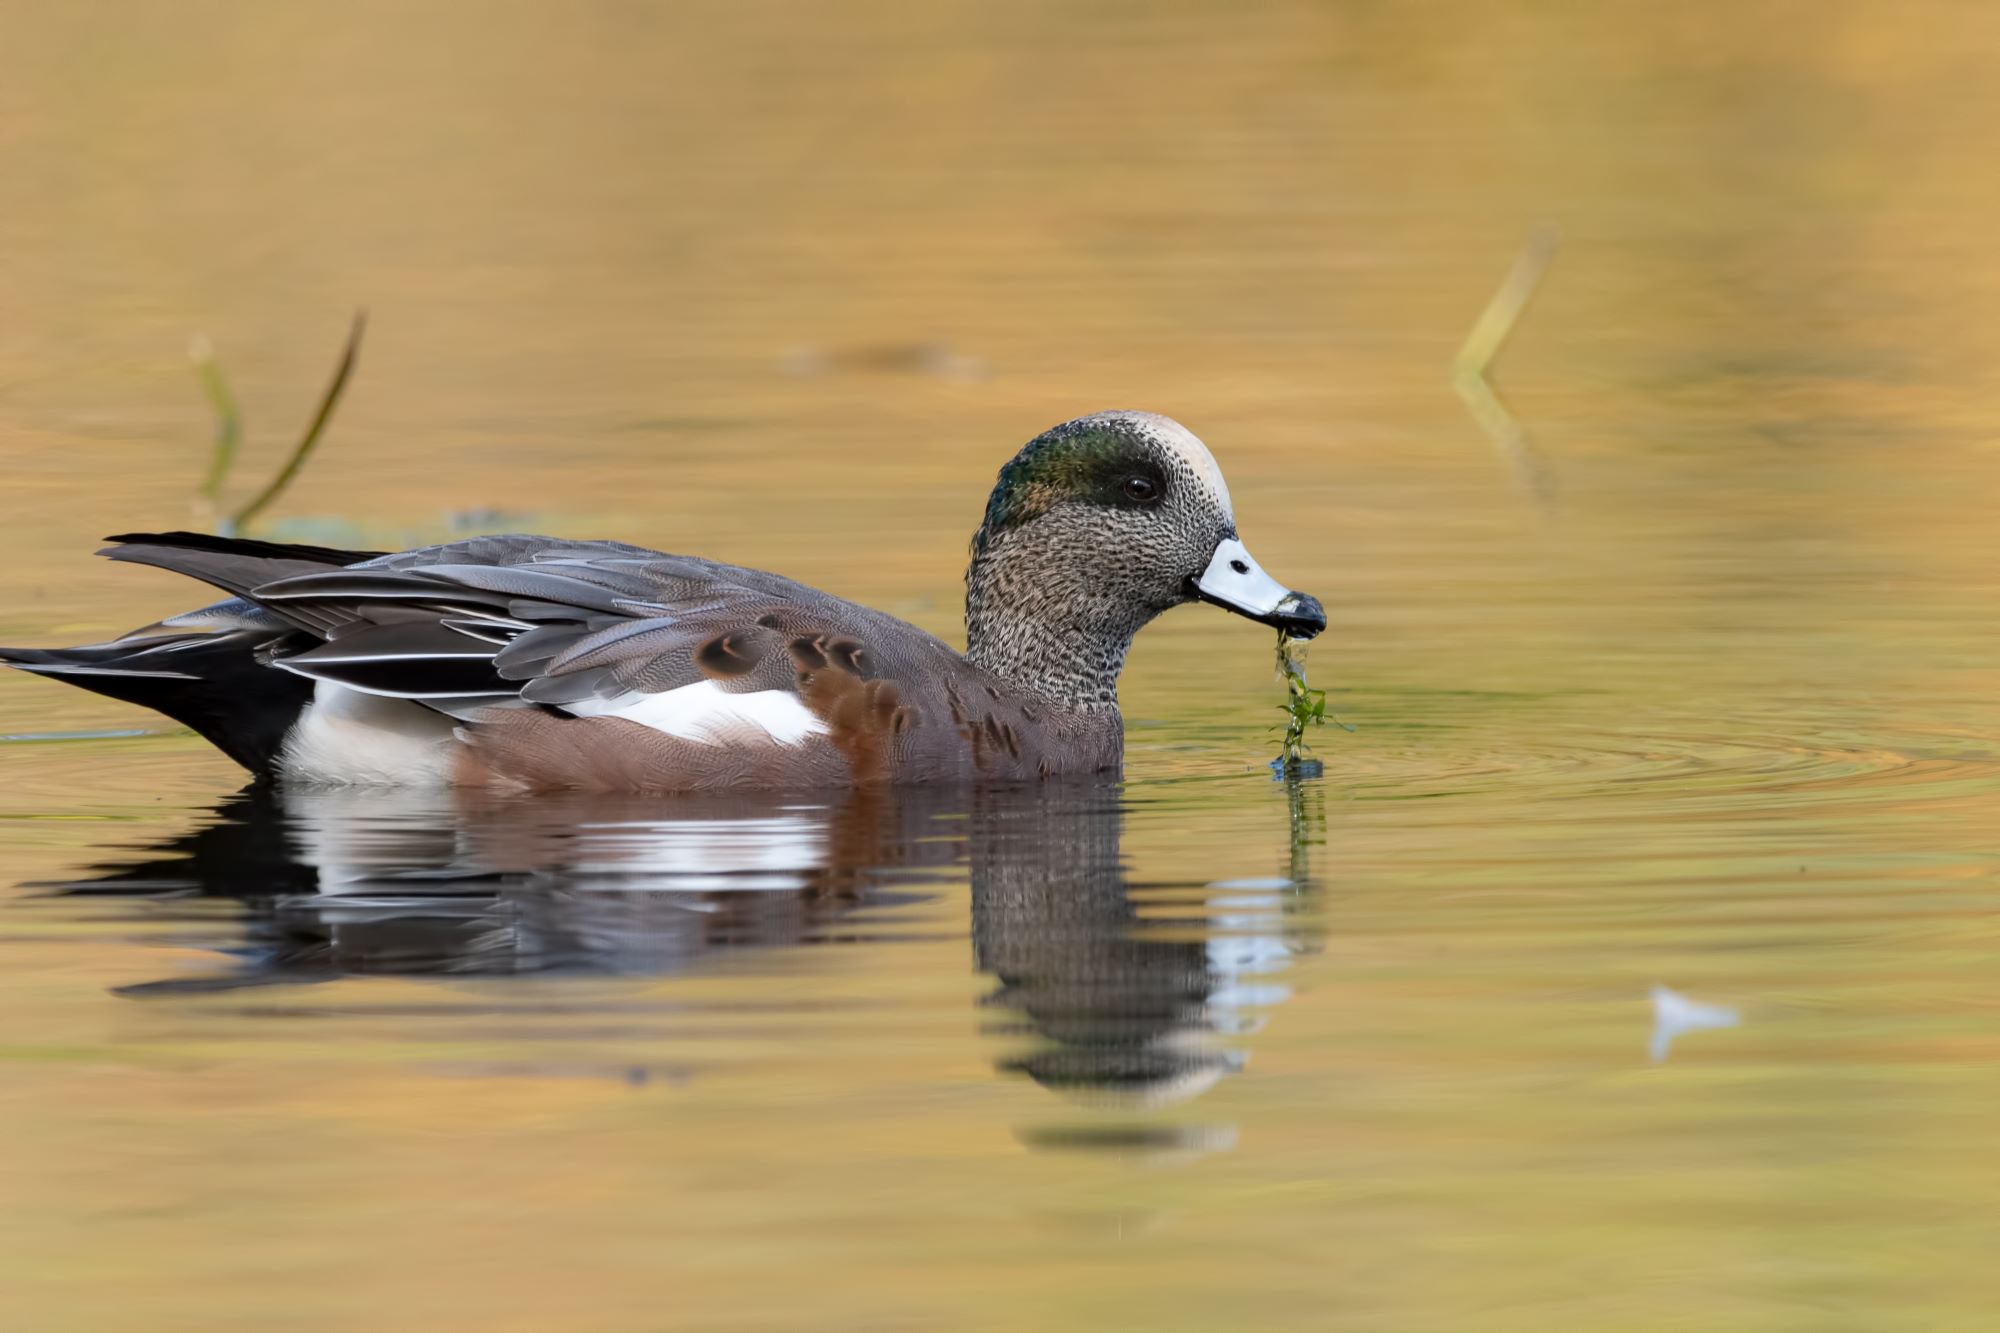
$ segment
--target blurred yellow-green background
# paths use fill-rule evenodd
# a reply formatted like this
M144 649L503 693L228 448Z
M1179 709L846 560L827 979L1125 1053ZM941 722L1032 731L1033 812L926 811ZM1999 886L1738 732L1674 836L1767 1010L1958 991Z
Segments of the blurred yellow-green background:
M530 976L392 966L353 918L308 903L276 926L228 894L76 895L37 888L210 825L241 776L197 741L135 710L29 678L1 681L0 916L0 1304L31 1329L1987 1328L1993 1323L1996 845L1994 502L2000 491L2000 183L1987 142L2000 111L2000 9L1959 3L113 4L0 8L0 643L86 642L195 603L199 590L88 558L103 533L208 522L194 499L213 425L186 349L210 339L249 424L240 499L303 426L357 307L371 315L357 373L320 454L263 528L297 540L399 545L501 527L628 540L782 571L955 637L966 543L998 464L1045 426L1102 407L1171 413L1216 451L1251 549L1330 610L1310 665L1355 730L1318 739L1326 777L1286 789L1263 769L1277 694L1263 631L1197 608L1142 635L1125 682L1130 778L1112 815L942 811L914 843L951 849L934 880L775 945ZM1222 1049L1228 1072L1174 1098L1084 1097L1010 1065L1039 1042L1092 1050L1106 955L1071 949L1084 936L1203 977L1161 1042ZM1529 235L1546 226L1562 244L1494 375L1555 485L1528 495L1450 385L1451 358ZM1070 872L1114 910L1072 928L1032 912L1027 962L1009 962L1007 912ZM1654 984L1736 1010L1740 1022L1648 1055ZM378 826L314 809L293 836ZM257 984L120 991L239 970Z

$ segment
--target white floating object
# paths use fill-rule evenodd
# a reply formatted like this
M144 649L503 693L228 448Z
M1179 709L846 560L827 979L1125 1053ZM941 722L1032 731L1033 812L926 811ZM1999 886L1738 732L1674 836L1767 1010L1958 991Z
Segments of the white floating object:
M1655 985L1651 993L1655 1019L1650 1046L1651 1059L1656 1063L1665 1062L1674 1038L1686 1032L1736 1027L1741 1021L1736 1009L1694 1001L1663 986Z

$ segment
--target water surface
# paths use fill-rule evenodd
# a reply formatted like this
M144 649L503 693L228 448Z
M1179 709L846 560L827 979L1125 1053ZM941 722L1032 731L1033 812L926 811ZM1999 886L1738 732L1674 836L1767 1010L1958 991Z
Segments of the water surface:
M1175 612L1141 638L1126 681L1128 780L1040 792L639 803L243 795L228 763L143 714L33 679L0 682L0 1290L23 1328L1986 1328L1994 1306L1998 735L1994 603L2000 199L1984 146L2000 104L1995 18L1958 5L1696 6L755 6L8 8L0 61L1 642L89 641L193 603L170 577L88 559L102 533L189 522L210 426L183 349L213 339L251 425L245 491L307 414L355 305L372 313L359 373L322 458L270 519L269 535L383 546L503 527L625 539L780 570L955 636L966 542L996 468L1023 439L1081 411L1132 405L1175 414L1215 447L1259 560L1330 609L1310 666L1356 731L1322 736L1325 778L1287 786L1266 770L1278 700L1266 632L1206 607ZM1557 486L1548 504L1523 495L1446 383L1451 353L1531 228L1551 222L1565 242L1498 375ZM1736 1017L1658 1037L1654 987Z

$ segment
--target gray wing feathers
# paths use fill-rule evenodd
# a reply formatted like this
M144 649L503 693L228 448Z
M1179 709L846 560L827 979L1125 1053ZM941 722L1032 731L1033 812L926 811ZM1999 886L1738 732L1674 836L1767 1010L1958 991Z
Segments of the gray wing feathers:
M238 605L268 624L265 660L296 675L391 697L414 699L461 718L493 706L559 705L635 692L653 693L709 678L734 691L795 687L795 676L770 614L777 611L791 633L871 628L929 639L901 623L776 575L609 542L573 542L535 536L495 536L350 561L333 552L177 534L156 545L116 546L112 558L177 570L249 600Z
M636 691L653 692L702 678L693 656L703 642L739 627L754 628L755 608L802 599L831 600L777 576L609 543L553 543L547 539L487 538L393 555L340 569L317 568L256 586L250 595L276 616L324 641L303 651L281 655L274 663L290 672L377 694L416 699L460 715L478 707L564 704Z
M276 580L326 570L325 562L237 554L224 551L193 550L176 547L129 544L104 548L99 554L114 561L164 569L191 577L239 597L246 597L256 588Z

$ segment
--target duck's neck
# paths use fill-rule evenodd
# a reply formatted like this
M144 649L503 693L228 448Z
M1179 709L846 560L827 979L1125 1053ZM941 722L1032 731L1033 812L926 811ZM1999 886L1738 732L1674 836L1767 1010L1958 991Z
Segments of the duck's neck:
M1070 573L1065 564L1014 551L1004 538L977 551L967 575L967 660L1018 689L1062 707L1088 712L1117 712L1116 683L1134 635L1152 616L1151 611L1130 604Z

